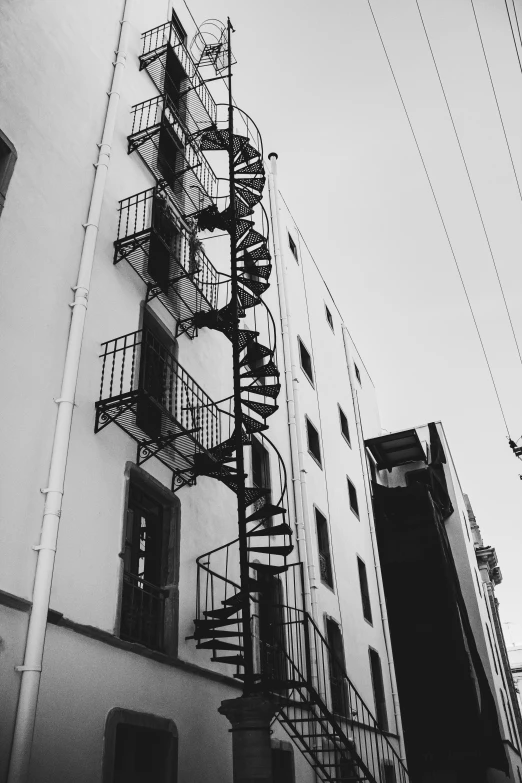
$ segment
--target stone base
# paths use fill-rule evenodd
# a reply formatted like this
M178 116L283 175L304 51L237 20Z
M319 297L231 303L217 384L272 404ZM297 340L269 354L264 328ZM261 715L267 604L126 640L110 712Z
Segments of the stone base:
M233 783L272 783L272 764L270 734L270 724L279 707L277 703L263 696L248 696L223 701L218 711L227 717L231 724L233 757Z

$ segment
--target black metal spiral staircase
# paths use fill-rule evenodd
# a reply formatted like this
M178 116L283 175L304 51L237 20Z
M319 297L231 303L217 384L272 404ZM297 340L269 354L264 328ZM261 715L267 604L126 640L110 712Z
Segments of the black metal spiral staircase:
M218 55L221 62L228 62L228 121L220 122L206 85L172 22L145 33L141 67L147 70L162 95L135 107L129 151L136 150L156 179L158 186L121 202L115 263L125 258L147 286L147 299L157 297L177 321L176 334L192 337L205 327L222 333L232 344L234 393L217 407L156 338L144 330L105 343L100 399L97 404L96 431L114 421L138 442L138 463L154 455L172 470L174 491L202 476L218 480L237 495L238 538L197 558L197 600L194 638L199 649L210 651L212 660L226 671L232 665L247 694L264 693L278 701L278 719L323 782L366 781L370 783L408 783L408 774L396 751L349 680L342 664L302 605L304 592L302 564L296 561L292 529L289 523L286 469L281 455L266 435L268 419L278 410L279 378L275 322L261 296L267 291L272 267L268 243L268 220L260 202L266 180L261 139L253 121L232 103L231 77L230 22L222 40L227 48ZM231 275L220 276L206 258L198 233L217 229L230 235ZM205 155L226 153L229 161L229 190L218 209L215 190L216 178ZM272 458L265 483L254 480L252 467L256 448ZM210 57L203 47L199 63L216 63L215 45Z

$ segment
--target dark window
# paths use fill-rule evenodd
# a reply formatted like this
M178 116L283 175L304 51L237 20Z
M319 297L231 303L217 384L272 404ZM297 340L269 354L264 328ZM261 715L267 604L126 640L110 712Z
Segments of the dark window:
M358 380L359 384L361 384L361 377L360 372L358 367L354 362L354 369L357 380Z
M117 708L110 711L107 719L103 763L103 783L177 783L177 730L172 721L154 716Z
M295 776L293 750L289 743L281 741L272 740L272 777L273 783L295 783Z
M494 649L491 635L490 630L488 625L486 623L486 629L489 641L495 672L498 674L497 662L496 662Z
M289 232L288 235L288 240L290 249L297 262L299 262L297 247L297 246Z
M307 417L306 422L307 427L308 447L309 451L319 464L322 465L321 458L321 451L320 446L319 433L311 423Z
M351 445L349 429L348 421L346 416L340 406L338 406L339 410L340 423L341 431L343 435L347 441L349 445Z
M379 726L384 731L388 731L388 725L385 696L380 657L376 651L370 648L369 653L371 674L374 696L376 712L376 719Z
M259 628L261 671L269 680L281 682L287 680L287 670L285 648L285 624L283 587L280 579L274 575L261 571L256 573L256 577L260 584L259 593L260 597L258 605L259 619Z
M313 384L313 373L311 355L305 347L301 340L299 338L299 345L301 366L303 370L312 384Z
M348 477L347 479L348 491L349 495L350 509L359 517L359 510L357 494L355 487Z
M331 327L332 331L334 331L333 317L328 307L325 304L325 310L326 318L330 327Z
M335 621L328 618L326 622L327 639L329 648L329 663L331 702L332 712L347 717L348 703L345 673L345 669L344 646L341 631L338 625Z
M177 591L173 586L177 581L177 551L178 527L174 507L178 503L165 488L155 489L155 480L141 477L137 471L132 472L129 484L123 558L124 566L120 626L120 638L141 644L152 649L173 653L175 646L177 607L176 599Z
M469 542L470 540L470 533L469 529L467 516L466 513L463 513L464 524L466 531Z
M7 191L17 158L17 154L14 147L7 137L0 130L0 216L2 212L6 197Z
M372 623L372 617L371 604L365 563L359 558L357 558L359 578L364 618L370 623Z
M389 761L382 761L382 777L383 783L396 783L397 780L394 767L393 762Z
M260 488L271 489L270 459L269 453L260 440L256 438L252 438L251 458L252 462L252 477L253 487ZM259 499L253 504L252 513L259 509L267 503L271 503L271 492L264 497ZM265 524L271 524L271 517L264 520Z
M330 587L333 588L333 582L329 540L327 520L316 508L315 511L316 522L319 558L319 563L321 580Z
M153 439L162 434L162 424L164 424L164 411L170 409L172 401L176 399L176 388L177 370L175 360L176 342L149 310L145 310L143 316L143 325L139 374L140 387L141 393L137 401L136 425Z

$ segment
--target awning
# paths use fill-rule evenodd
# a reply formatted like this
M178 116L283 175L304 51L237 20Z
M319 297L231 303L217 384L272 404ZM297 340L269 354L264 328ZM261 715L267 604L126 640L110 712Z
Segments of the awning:
M415 429L411 429L366 440L365 444L376 461L378 470L388 469L411 462L427 461L426 453Z

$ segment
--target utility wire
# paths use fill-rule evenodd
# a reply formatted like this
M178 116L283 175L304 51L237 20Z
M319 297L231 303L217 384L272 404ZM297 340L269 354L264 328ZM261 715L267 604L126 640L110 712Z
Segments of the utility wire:
M522 201L522 192L519 180L517 174L507 134L495 88L490 67L481 33L479 24L474 3L474 0L471 0L471 4L481 45L488 73L500 120L510 159L518 190L520 197Z
M516 10L516 5L515 0L512 0L512 3L516 22L518 33L519 40L522 45L522 36L519 24L517 11Z
M456 256L440 206L418 141L389 56L378 24L371 4L371 0L367 0L368 5L386 58L401 102L421 161L444 231L462 286L475 327L498 403L508 436L509 432L506 418L492 371L475 315Z
M416 4L433 62L457 142L478 213L491 258L509 322L521 365L522 365L522 356L516 335L513 323L500 277L488 233L485 224L475 189L453 116L437 63L421 10L419 0L415 0ZM522 195L518 182L518 178L515 171L515 176L521 199ZM504 133L507 143L507 137L505 131L504 124L501 116L501 122L504 129ZM514 170L513 160L508 142L508 148ZM471 0L474 12L473 0Z
M507 0L504 0L507 15L509 20L511 31L512 36L521 72L522 72L522 64L514 32L511 16L508 5ZM518 26L518 19L517 24Z

